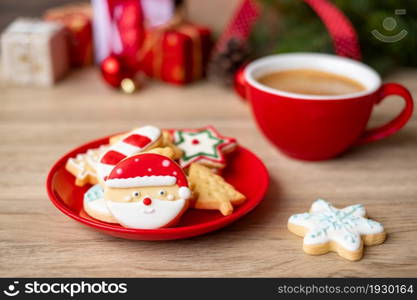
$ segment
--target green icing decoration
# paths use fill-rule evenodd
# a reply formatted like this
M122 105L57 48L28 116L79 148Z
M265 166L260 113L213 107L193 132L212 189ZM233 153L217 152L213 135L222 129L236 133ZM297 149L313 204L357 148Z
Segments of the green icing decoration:
M198 136L206 133L209 138L210 139L218 141L211 147L213 153L202 152L198 152L192 155L187 156L187 152L186 149L179 147L184 150L184 153L182 158L184 161L188 161L198 156L206 156L218 159L220 158L219 152L216 148L221 144L225 142L224 140L216 137L212 135L211 131L206 129L198 132L190 132L178 131L179 140L175 144L180 147L180 144L185 142L185 139L183 135L186 134L192 136Z

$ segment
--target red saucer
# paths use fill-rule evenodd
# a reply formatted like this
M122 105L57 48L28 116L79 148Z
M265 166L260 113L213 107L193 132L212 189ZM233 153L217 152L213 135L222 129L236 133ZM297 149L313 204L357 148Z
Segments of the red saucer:
M228 156L228 164L221 175L238 190L246 195L247 199L244 203L235 209L231 215L225 217L218 211L188 209L176 227L159 229L131 229L120 226L99 221L88 216L83 209L83 195L91 186L78 187L74 185L75 180L73 176L65 170L65 165L68 158L74 157L79 153L83 153L92 148L96 148L103 144L107 144L109 136L83 145L71 151L59 159L51 169L48 175L46 185L48 194L53 204L65 214L79 222L107 234L123 238L137 240L170 240L187 238L204 234L224 227L242 217L256 207L262 200L266 192L269 180L268 173L262 161L247 149L240 147Z

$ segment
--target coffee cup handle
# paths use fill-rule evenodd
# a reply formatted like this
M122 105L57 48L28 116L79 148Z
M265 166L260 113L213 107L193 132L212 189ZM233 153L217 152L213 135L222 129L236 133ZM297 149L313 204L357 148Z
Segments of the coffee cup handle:
M236 72L233 79L233 87L236 93L240 96L242 100L247 100L246 93L246 81L244 77L244 71L247 65L248 64L245 64L239 68Z
M412 115L414 103L412 97L410 93L406 88L399 84L393 83L386 83L381 86L378 92L377 98L374 104L378 104L388 96L392 95L396 95L401 97L405 102L405 106L399 115L388 123L379 127L371 129L367 129L364 133L358 140L355 144L363 144L379 140L390 136L400 130L409 120Z

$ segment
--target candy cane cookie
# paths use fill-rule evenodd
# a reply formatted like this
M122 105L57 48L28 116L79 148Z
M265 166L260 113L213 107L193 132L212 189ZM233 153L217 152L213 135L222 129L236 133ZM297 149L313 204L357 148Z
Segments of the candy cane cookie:
M166 148L171 148L172 150L172 155L167 155L172 159L177 160L181 158L183 155L183 151L174 144L173 139L170 132L166 130L162 130L162 143L160 147L166 150L163 151L170 151ZM109 139L109 144L112 145L116 143L125 137L126 137L126 133L122 133L111 137ZM164 155L166 155L166 153L159 153L159 149L157 152L153 151L153 153L158 153Z
M157 147L159 147L162 142L162 134L160 129L154 126L144 126L133 130L110 147L103 154L100 158L96 169L98 178L100 183L104 182L117 163L126 158L135 154Z

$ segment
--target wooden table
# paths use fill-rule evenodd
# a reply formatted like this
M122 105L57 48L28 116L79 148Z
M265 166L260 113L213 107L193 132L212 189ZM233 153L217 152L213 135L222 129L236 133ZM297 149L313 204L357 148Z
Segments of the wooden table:
M292 160L281 154L269 144L256 128L247 106L230 91L207 82L203 82L184 88L155 83L135 95L125 95L110 90L102 84L96 70L88 69L72 73L67 79L52 89L19 88L0 83L0 170L0 276L55 276L202 277L225 276L235 277L360 276L417 276L417 116L398 134L381 142L355 148L338 159L315 163ZM80 225L57 210L48 199L45 189L45 178L50 167L61 155L76 146L92 139L147 123L165 127L196 127L213 123L223 134L237 137L241 144L254 151L265 163L270 171L271 181L267 196L257 209L232 225L216 232L191 239L165 242L147 242L123 240L104 235ZM305 211L318 196L328 199L340 207L360 202L365 205L370 216L383 223L388 233L388 239L383 245L367 248L363 259L358 262L349 262L333 254L312 257L302 252L302 239L288 232L286 228L287 219L291 214ZM402 101L387 101L375 110L371 124L384 122L401 109ZM402 83L409 87L417 98L417 70L404 70L388 78Z

